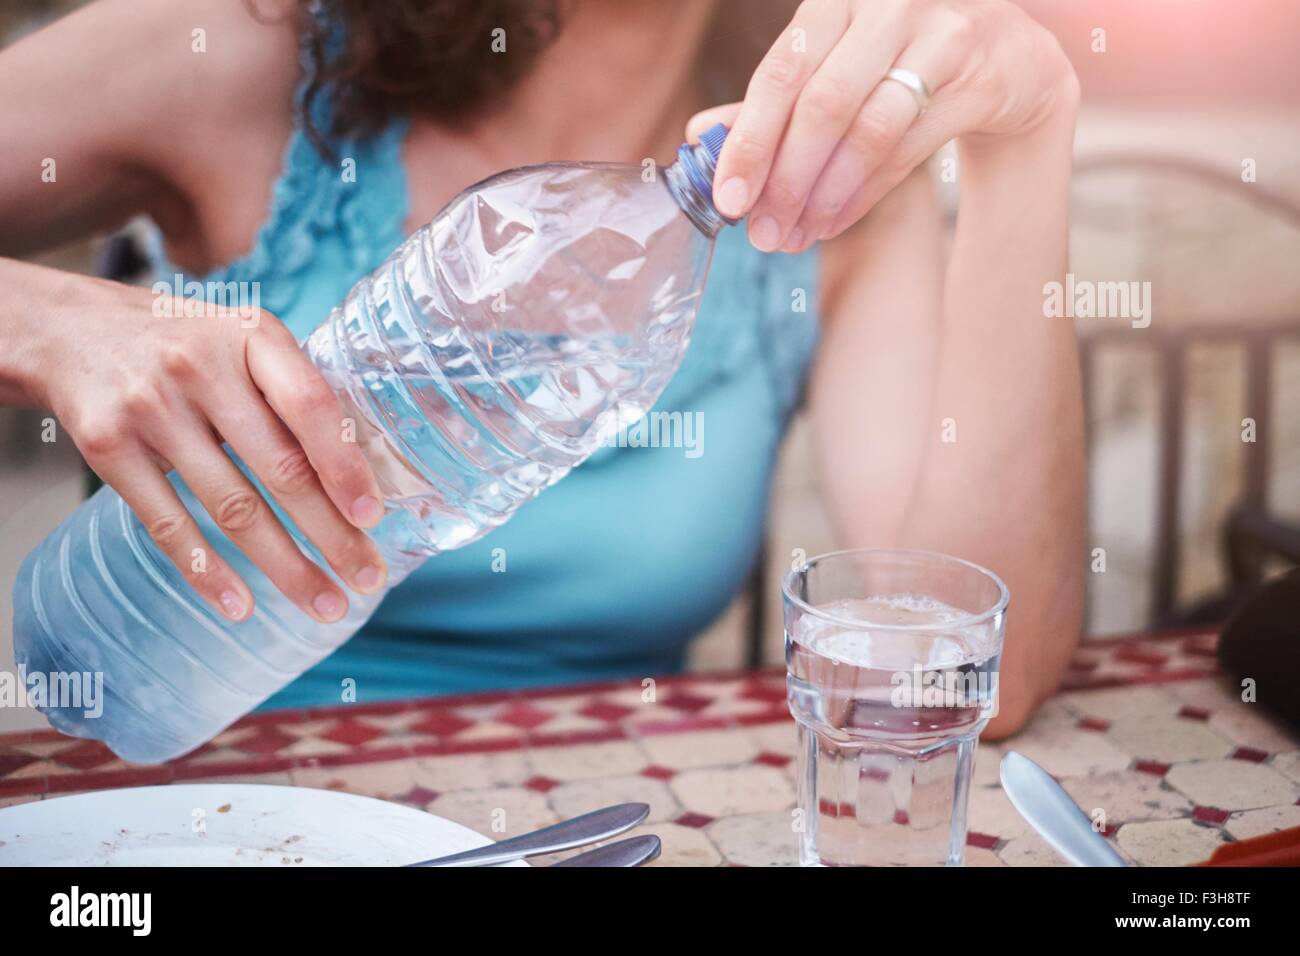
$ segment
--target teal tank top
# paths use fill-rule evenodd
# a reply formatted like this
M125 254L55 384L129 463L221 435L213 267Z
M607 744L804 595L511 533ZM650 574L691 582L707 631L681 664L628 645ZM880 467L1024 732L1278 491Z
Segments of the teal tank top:
M691 342L680 369L653 410L690 416L692 447L606 447L518 512L509 522L470 546L434 557L391 591L368 624L341 649L267 702L266 707L338 704L346 688L365 701L669 673L682 668L689 639L720 615L743 584L759 549L778 444L804 381L817 336L815 249L796 256L760 253L737 226L721 232ZM275 314L302 340L357 281L403 241L409 194L400 152L408 123L395 122L376 136L330 143L341 160L354 159L355 177L341 175L341 165L322 157L298 124L287 147L267 217L249 254L204 276L186 276L154 249L158 274L203 282L257 282L262 306Z

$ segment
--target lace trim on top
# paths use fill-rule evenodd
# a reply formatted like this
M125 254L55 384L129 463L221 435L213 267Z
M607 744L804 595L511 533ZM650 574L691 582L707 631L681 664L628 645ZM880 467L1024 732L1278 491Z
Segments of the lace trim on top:
M299 126L288 144L282 173L274 187L269 213L249 254L216 271L226 280L262 281L262 301L275 314L288 312L304 285L304 273L313 263L319 238L331 235L346 252L358 278L374 267L404 240L402 225L407 205L401 153L407 123L394 123L380 135L368 140L339 143L337 167L322 157Z
M306 82L304 78L295 90L295 124L283 154L280 173L273 186L269 209L247 254L212 270L198 280L206 282L259 282L260 304L283 318L292 308L306 284L305 274L316 259L318 241L326 236L339 245L358 279L375 266L404 240L403 224L409 204L406 177L401 154L409 124L405 119L392 122L379 134L365 138L325 139L335 157L334 163L322 156L304 129ZM323 130L329 127L330 111L327 92L321 91L311 108L315 129ZM164 275L184 272L167 259L160 239L155 234L152 252ZM308 66L305 48L300 54L305 78Z

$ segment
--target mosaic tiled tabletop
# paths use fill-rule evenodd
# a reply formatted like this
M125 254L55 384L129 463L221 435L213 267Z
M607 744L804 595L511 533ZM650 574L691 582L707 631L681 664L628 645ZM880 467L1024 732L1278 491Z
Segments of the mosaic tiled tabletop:
M462 823L499 839L610 803L641 800L653 808L644 832L658 833L664 843L659 865L786 865L795 863L793 726L786 709L783 671L764 670L724 675L688 675L658 680L258 714L242 720L196 753L158 768L125 765L100 745L41 731L0 736L0 806L94 789L186 781L266 783L337 789L407 803ZM980 745L970 809L966 865L1045 865L1065 863L1020 818L997 784L997 763L1006 746L1022 751L1057 777L1085 811L1104 810L1108 834L1122 854L1137 864L1179 865L1205 859L1219 843L1300 825L1300 742L1216 675L1212 634L1179 634L1088 643L1077 655L1065 686L1013 740Z

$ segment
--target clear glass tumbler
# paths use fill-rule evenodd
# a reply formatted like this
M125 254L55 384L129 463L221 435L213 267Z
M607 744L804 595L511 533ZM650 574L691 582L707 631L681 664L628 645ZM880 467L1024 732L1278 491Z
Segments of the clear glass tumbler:
M783 583L788 702L798 728L800 861L805 865L875 866L963 864L969 787L978 735L997 708L998 674L1009 591L995 574L967 561L931 552L900 550L855 550L819 555L791 569Z

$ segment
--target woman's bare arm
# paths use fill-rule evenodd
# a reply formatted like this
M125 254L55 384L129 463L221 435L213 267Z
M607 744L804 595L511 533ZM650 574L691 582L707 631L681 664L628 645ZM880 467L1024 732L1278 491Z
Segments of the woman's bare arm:
M860 228L827 245L833 256L859 262L832 302L810 396L822 477L836 526L850 545L919 547L951 553L992 568L1004 578L1013 593L1001 673L1001 710L987 732L998 737L1019 727L1040 701L1056 687L1079 635L1083 585L1084 464L1081 393L1072 325L1042 317L1042 288L1065 273L1072 113L1071 109L1018 137L963 142L961 158L961 212L942 287L935 269L942 256L934 199L914 177L894 192Z
M0 94L7 105L0 113L0 143L4 144L5 161L0 164L0 254L22 255L109 228L165 198L166 187L157 173L139 162L132 144L149 140L164 94L161 89L168 58L158 47L148 9L134 17L129 3L111 2L93 4L0 52Z
M810 389L822 485L844 541L878 546L897 541L930 433L929 397L935 384L941 323L944 252L940 209L927 173L915 172L883 200L859 226L822 246L822 336Z
M753 74L744 101L697 113L687 128L696 133L719 121L731 127L715 172L714 203L728 216L747 215L750 240L760 249L801 252L817 241L837 238L887 198L892 208L849 244L855 275L833 303L812 394L826 478L841 530L853 543L908 545L945 551L989 565L1006 579L1015 597L1002 669L1002 715L991 725L995 734L1017 726L1058 679L1077 636L1080 616L1083 477L1081 406L1072 327L1042 319L1042 289L1066 268L1067 184L1079 83L1055 39L1007 0L805 0ZM946 143L957 139L963 154L961 210L952 255L941 283L934 270L940 251L931 204L911 185L893 192Z
M0 255L20 256L108 230L139 213L152 216L182 258L199 265L243 251L262 217L291 119L291 90L297 76L296 47L291 25L259 23L241 0L100 0L0 51L0 234ZM262 1L258 7L276 11L286 0Z
M193 314L184 302L145 290L0 257L0 401L51 409L92 468L121 495L190 584L228 619L242 620L252 612L252 592L211 546L164 475L176 469L225 534L303 611L321 621L339 620L347 610L347 595L296 544L259 493L222 450L229 443L352 591L369 594L383 587L386 569L373 541L362 532L383 518L381 495L358 444L345 439L338 399L275 315L213 307ZM97 231L135 213L151 213L188 264L201 266L243 252L262 218L292 112L290 90L298 69L291 29L257 22L240 0L105 0L0 53L0 147L0 251L23 253ZM194 565L196 548L209 556L205 565Z

